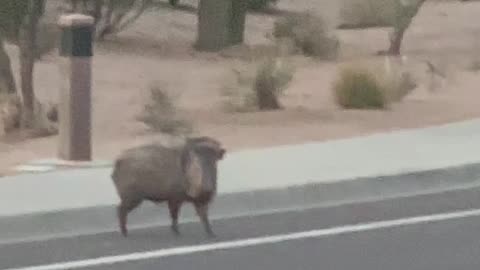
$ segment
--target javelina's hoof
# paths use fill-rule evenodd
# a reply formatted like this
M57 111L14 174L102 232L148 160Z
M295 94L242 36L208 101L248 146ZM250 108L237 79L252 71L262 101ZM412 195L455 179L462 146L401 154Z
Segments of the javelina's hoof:
M217 238L217 236L213 231L209 231L208 233L207 231L207 236L209 239L213 239Z
M180 236L181 235L179 230L177 226L171 226L171 230L176 237Z

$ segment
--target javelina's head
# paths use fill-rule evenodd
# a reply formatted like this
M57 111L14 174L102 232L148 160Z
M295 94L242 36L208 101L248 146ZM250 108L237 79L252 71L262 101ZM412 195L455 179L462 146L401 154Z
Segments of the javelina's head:
M222 146L220 142L210 137L204 136L202 137L196 137L187 139L187 145L190 145L193 149L193 150L207 158L211 159L211 160L216 162L224 158L226 151Z
M205 137L196 137L187 139L184 150L182 154L182 167L186 176L187 182L187 194L193 198L196 198L202 194L211 194L216 191L217 181L217 164L219 160L223 159L226 151L218 141L210 137L203 136Z

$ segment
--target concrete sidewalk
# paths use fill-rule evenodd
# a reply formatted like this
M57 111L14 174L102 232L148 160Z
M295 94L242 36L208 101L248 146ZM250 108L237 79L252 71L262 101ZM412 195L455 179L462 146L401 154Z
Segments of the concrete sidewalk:
M255 192L276 190L285 198L294 199L289 192L304 185L317 185L337 190L337 200L343 200L367 193L379 195L384 191L374 188L380 186L386 190L411 192L425 188L439 188L461 184L475 184L480 177L480 119L448 125L340 140L229 153L219 166L219 196L226 196L244 193L244 197L234 197L235 204L229 207L240 209L239 204L246 204L254 208L259 203L267 204L267 200L275 200L275 193L262 194L263 198L256 196ZM3 231L14 226L11 220L30 220L37 215L56 217L71 210L72 214L83 209L106 209L110 212L118 200L110 178L111 167L90 169L79 169L4 177L0 182L0 238L10 235ZM296 189L297 200L306 201L309 193L314 198L319 197L335 200L330 193L321 190L308 188L304 190ZM366 184L367 180L375 185L359 185L354 182ZM223 206L226 213L232 211ZM351 194L341 193L348 189ZM426 180L425 171L430 177ZM364 180L359 182L355 180L360 178Z

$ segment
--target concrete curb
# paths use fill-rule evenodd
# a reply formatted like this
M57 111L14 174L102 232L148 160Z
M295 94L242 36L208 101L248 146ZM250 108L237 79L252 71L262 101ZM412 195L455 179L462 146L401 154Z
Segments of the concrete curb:
M103 160L81 161L68 161L52 158L50 159L44 159L31 161L21 165L16 166L12 170L17 173L40 173L71 169L84 169L99 168L112 167L113 163L112 161Z
M333 207L343 204L382 200L392 200L400 197L430 194L438 194L450 191L475 189L480 187L480 162L467 165L395 175L360 178L336 182L301 185L275 189L266 189L253 191L219 194L211 210L211 218L216 219L246 215L252 215L285 209L302 208L314 205L320 205L326 207ZM117 230L117 223L114 205L103 206L55 212L45 212L18 216L0 217L0 244L4 244L97 233ZM169 220L166 207L160 207L147 203L133 212L129 220L129 229L169 224ZM181 222L196 221L193 209L189 204L182 208Z

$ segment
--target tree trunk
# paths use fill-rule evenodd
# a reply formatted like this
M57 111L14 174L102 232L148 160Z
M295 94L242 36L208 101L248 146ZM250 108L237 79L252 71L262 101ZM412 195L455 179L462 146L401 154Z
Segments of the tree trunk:
M102 16L102 9L104 2L103 4L103 0L95 0L94 8L93 12L93 16L95 20L95 24L96 26Z
M96 35L98 40L103 40L106 36L112 32L112 19L114 11L114 2L112 2L116 0L108 0L106 10L105 16L102 16L101 20L97 21L96 26L96 31L95 29Z
M421 7L425 2L427 0L418 0L412 8L403 6L396 12L400 12L399 17L400 15L399 21L396 22L397 25L395 27L392 38L390 40L390 45L389 50L386 52L391 55L400 55L401 46L402 44L405 32L409 27L414 18L418 13Z
M3 94L15 94L16 92L16 85L12 70L10 59L10 58L6 51L2 40L0 40L0 93Z
M403 39L404 35L406 29L401 29L397 30L394 30L393 36L391 37L390 42L390 46L388 50L388 54L397 56L400 55L400 52Z
M33 77L35 60L36 44L37 25L43 9L43 1L35 0L29 0L29 4L28 7L29 11L21 28L20 33L20 42L19 46L20 52L20 64L21 86L23 104L22 127L27 128L33 128L34 122L34 103L35 97L34 92Z
M244 37L246 18L246 14L248 9L248 5L247 1L232 1L232 13L231 18L229 23L230 41L231 45L240 44L244 42Z
M275 81L271 74L266 74L262 73L258 75L263 77L257 77L255 81L254 89L256 94L257 102L258 109L262 111L277 110L282 108L276 95L276 88Z
M194 47L200 51L219 51L227 47L243 42L244 31L246 12L247 10L245 1L233 0L200 0L198 11L197 36L197 40Z

